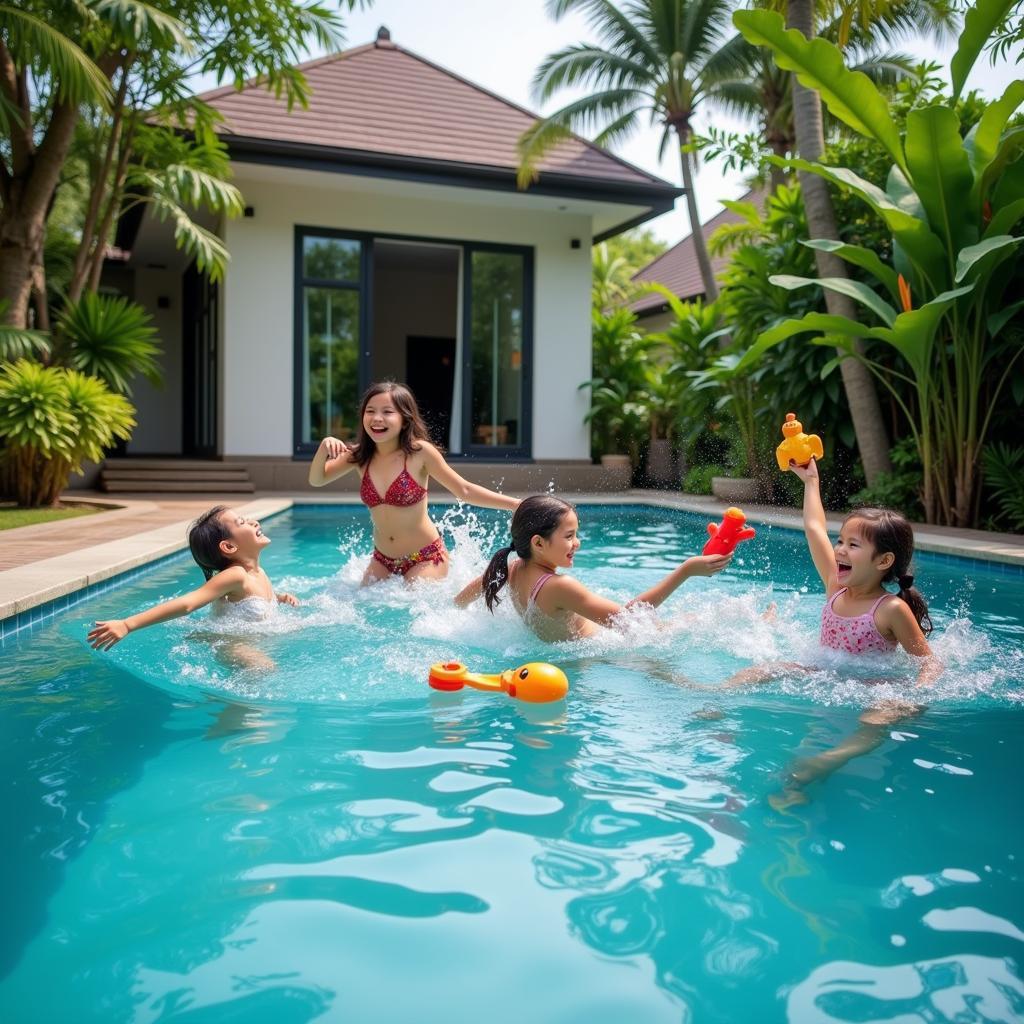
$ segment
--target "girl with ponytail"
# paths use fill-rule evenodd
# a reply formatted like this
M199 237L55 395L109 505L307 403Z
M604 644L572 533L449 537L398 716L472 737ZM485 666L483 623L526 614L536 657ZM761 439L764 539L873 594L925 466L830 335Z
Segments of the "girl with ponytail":
M580 545L577 514L570 504L550 495L536 495L523 499L512 517L510 543L495 553L482 576L472 581L456 598L456 604L463 608L482 596L491 612L500 601L500 591L507 585L515 608L529 628L542 640L556 642L592 635L601 626L609 626L624 607L593 593L572 577L556 572L560 568L571 568L574 556ZM656 585L629 602L659 606L687 579L693 576L712 576L722 571L731 560L732 554L689 557ZM510 566L509 558L514 551L518 559Z
M834 548L828 537L825 514L819 491L819 476L814 459L804 468L791 462L788 468L804 481L803 521L810 553L826 590L827 601L822 614L820 638L821 645L855 654L892 651L899 646L925 660L918 675L918 685L929 685L943 669L932 653L925 635L933 630L926 602L915 586L911 566L915 540L910 523L899 512L875 508L857 508L845 518ZM895 594L885 589L886 583L895 583L899 590Z

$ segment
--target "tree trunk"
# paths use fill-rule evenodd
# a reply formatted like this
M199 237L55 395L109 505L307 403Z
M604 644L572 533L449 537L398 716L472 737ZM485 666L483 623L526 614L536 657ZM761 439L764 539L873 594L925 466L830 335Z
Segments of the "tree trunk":
M75 125L79 116L77 106L59 100L54 106L52 115L41 144L22 161L23 167L16 166L7 184L8 201L0 208L0 299L10 303L5 316L5 321L21 328L27 326L28 306L37 266L41 265L47 216L54 193L59 183L60 173L73 139Z
M683 149L688 140L688 129L678 124L674 126L680 146L683 185L686 191L686 199L694 247L705 293L705 300L708 304L718 298L719 290L713 272L697 208L693 179L692 154Z
M875 386L869 370L858 359L848 358L841 362L840 369L867 483L871 484L881 471L891 471L889 443ZM817 92L802 86L794 75L792 80L794 124L797 150L804 160L819 161L825 150L820 96ZM811 238L839 239L834 210L826 182L816 175L800 171L799 176ZM810 39L814 34L814 0L787 0L787 27L797 29ZM852 299L825 289L827 312L857 320L860 315ZM819 277L848 277L845 264L833 254L815 250ZM863 347L858 339L854 344L858 352Z

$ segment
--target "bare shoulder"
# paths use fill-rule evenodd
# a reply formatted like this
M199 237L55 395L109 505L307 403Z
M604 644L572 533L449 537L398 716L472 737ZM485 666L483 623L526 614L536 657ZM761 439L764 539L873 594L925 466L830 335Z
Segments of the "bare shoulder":
M913 612L908 604L897 596L891 594L888 598L882 601L876 610L875 617L878 624L891 628L903 623L912 623L916 626L917 622Z
M415 443L419 446L413 451L414 456L420 456L427 465L435 464L438 460L443 461L443 457L437 447L430 442L425 440L419 440Z
M215 585L215 588L223 594L244 589L249 577L244 568L239 565L233 565L215 574L209 582Z

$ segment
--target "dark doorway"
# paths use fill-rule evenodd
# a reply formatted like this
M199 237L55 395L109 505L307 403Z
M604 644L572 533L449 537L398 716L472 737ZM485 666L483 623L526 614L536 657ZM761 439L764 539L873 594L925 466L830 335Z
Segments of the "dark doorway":
M427 424L432 440L446 449L449 444L456 361L456 342L454 338L444 338L421 336L406 336L406 378Z
M183 278L183 454L210 458L217 454L218 285L199 272L194 262L186 271Z

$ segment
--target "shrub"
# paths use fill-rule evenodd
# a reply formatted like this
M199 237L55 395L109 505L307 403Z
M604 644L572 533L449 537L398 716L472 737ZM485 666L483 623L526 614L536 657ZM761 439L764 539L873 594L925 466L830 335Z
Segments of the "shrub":
M134 409L123 396L111 393L104 382L73 370L43 366L30 360L23 359L0 367L0 434L7 440L3 456L8 489L20 505L31 507L53 504L65 488L72 472L81 472L81 462L86 459L98 461L116 438L128 438L134 422Z
M871 486L865 487L851 495L849 499L849 507L878 506L897 510L912 520L923 520L924 509L921 499L923 476L914 439L909 436L898 443L891 449L892 471L880 473Z
M727 475L725 467L717 464L693 466L686 474L682 483L683 492L696 495L708 495L712 494L711 485L712 477Z
M59 333L62 342L60 360L72 368L102 379L117 393L131 394L131 379L139 374L155 385L161 382L161 371L154 358L161 351L151 339L158 333L150 324L151 318L144 308L123 298L86 292L79 301L67 306L59 316Z

